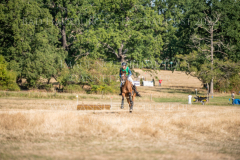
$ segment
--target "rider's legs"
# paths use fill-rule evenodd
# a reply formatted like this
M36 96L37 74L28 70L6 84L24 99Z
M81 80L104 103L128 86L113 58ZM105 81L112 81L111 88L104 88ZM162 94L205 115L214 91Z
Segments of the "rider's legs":
M128 78L128 81L132 83L134 85L133 79L132 79L130 75Z
M120 94L118 95L122 95L122 83L121 81L120 88Z
M133 85L133 89L137 96L141 97L141 95L137 92L136 87L134 83L132 78L130 76L128 77L128 81L130 81Z

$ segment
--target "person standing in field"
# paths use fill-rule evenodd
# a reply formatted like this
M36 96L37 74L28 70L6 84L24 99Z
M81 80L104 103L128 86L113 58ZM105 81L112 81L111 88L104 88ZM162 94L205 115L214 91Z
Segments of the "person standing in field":
M231 95L232 101L232 105L234 105L234 102L235 96L233 91Z
M161 84L162 80L160 78L159 80L159 86L161 86Z
M189 94L188 99L188 104L191 104L191 101L192 95Z

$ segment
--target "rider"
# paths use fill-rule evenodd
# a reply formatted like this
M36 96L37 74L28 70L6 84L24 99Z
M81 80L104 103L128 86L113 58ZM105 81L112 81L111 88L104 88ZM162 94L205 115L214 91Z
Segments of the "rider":
M126 64L124 61L122 64L122 68L120 68L120 72L119 75L121 79L121 71L125 71L127 76L128 76L127 79L127 80L133 84L133 89L137 96L141 97L141 95L137 92L136 87L134 83L132 78L131 77L132 74L130 68L126 66ZM121 93L118 95L122 95L122 83L121 83L120 87L120 91Z

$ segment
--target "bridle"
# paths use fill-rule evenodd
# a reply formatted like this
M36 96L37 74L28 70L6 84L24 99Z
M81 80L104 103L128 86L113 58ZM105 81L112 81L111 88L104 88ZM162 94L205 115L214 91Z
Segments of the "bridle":
M122 73L121 77L121 81L122 85L124 85L126 81L126 74Z

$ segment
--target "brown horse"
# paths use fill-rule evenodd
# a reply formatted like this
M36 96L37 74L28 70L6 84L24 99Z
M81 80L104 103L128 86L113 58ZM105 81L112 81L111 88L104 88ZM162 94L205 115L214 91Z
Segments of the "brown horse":
M132 83L127 80L126 72L122 72L121 70L121 74L122 90L122 98L121 109L125 108L124 107L124 97L126 97L130 108L130 113L132 113L133 109L134 100L136 95L136 93L134 92Z

